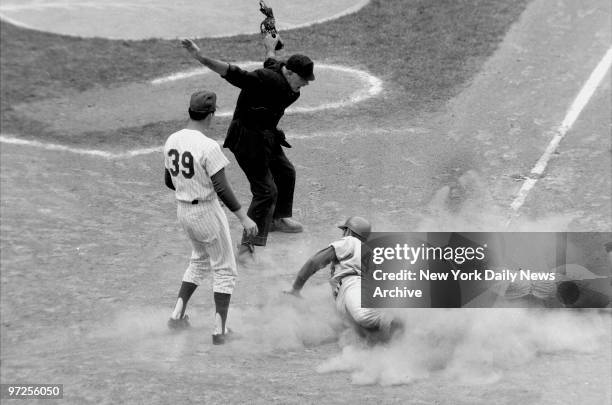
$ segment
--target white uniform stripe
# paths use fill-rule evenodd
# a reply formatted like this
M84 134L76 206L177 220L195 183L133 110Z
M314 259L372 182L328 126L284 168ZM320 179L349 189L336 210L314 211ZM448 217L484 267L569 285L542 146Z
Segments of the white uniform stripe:
M208 272L213 271L213 292L232 294L237 276L236 263L227 218L219 202L210 177L230 163L222 152L218 143L196 130L184 129L171 135L166 142L164 148L165 167L170 171L177 201L177 218L192 243L192 251L190 263L183 276L183 281L201 285ZM197 204L191 203L197 200Z
M213 291L222 293L231 294L234 288L237 275L236 266L227 218L217 199L195 204L183 202L178 202L177 209L177 217L190 240L193 248L190 263L182 279L200 286L209 271L213 271Z
M196 130L183 129L171 135L166 142L164 147L165 165L172 175L173 183L176 189L176 198L181 201L210 200L216 197L210 177L227 165L229 161L222 152L218 143Z

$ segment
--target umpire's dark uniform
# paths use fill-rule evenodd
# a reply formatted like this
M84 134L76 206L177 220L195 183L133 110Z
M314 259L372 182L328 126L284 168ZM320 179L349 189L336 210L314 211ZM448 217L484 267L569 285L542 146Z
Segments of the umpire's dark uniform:
M223 146L229 148L234 154L238 163L248 178L253 198L247 213L257 224L260 233L255 237L247 241L243 235L242 243L248 242L258 246L265 246L272 219L291 217L296 174L295 169L284 153L282 146L289 147L283 132L276 127L286 108L299 99L300 93L292 90L281 70L284 63L269 57L264 63L264 68L249 72L231 64L224 78L231 84L241 89L233 117ZM312 63L307 57L306 61Z

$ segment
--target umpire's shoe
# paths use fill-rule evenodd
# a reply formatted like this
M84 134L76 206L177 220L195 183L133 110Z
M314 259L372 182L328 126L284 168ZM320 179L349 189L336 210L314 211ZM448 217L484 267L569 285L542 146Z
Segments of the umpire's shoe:
M182 330L186 329L190 327L189 319L188 315L184 315L182 318L176 319L171 318L169 319L167 324L169 328L169 329L179 331L177 330Z
M288 233L299 233L303 231L303 226L298 222L290 218L278 218L274 219L271 225L271 231L281 232Z

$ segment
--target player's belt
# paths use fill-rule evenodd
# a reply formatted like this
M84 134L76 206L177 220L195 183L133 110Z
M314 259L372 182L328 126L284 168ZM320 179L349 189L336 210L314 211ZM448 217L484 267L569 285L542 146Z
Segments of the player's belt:
M186 202L194 205L200 204L204 203L207 203L215 201L214 197L213 199L206 200L200 199L196 199L190 202Z

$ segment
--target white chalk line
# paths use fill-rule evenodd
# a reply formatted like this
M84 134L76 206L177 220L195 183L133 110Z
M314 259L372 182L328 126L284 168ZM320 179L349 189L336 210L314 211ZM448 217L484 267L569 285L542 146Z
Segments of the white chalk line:
M315 62L315 70L324 69L340 72L356 77L361 82L366 84L365 88L360 89L354 92L345 100L334 102L324 103L316 106L306 107L290 107L284 112L287 114L304 113L308 113L330 109L342 108L352 104L358 103L379 94L383 91L383 84L382 80L371 74L365 71L339 65L325 64ZM159 78L154 79L149 82L153 85L159 85L191 78L197 76L211 74L213 73L207 68L199 68L176 73ZM260 62L248 61L235 64L245 69L262 66ZM219 111L215 115L221 117L231 116L234 111Z
M107 159L123 159L162 151L163 147L156 147L137 149L120 153L115 153L107 151L91 149L77 148L64 145L23 139L12 135L0 135L0 142L10 144L34 147L54 151L61 151L84 155L87 155L99 157Z
M560 125L555 131L555 134L543 154L539 159L531 171L528 179L526 179L511 205L512 211L517 212L524 203L529 192L535 185L544 172L550 159L567 133L571 128L605 76L612 63L612 46L607 51L581 89L571 105L564 119Z
M383 88L382 80L364 71L343 66L324 64L317 64L318 68L334 70L350 74L365 82L368 86L351 94L348 100L326 103L313 107L295 107L286 109L286 114L305 113L329 109L338 108L363 101L368 98L373 97L382 92ZM14 135L0 134L0 142L3 143L36 147L48 150L62 151L111 159L123 159L162 151L163 147L142 148L120 153L116 153L102 150L79 148L58 144L23 139ZM201 68L177 73L151 80L151 85L160 85L175 81L187 79L192 77L210 73L209 69ZM329 131L306 134L297 134L289 137L296 140L335 136L343 137L355 134L356 131ZM236 64L244 68L261 65L261 62L248 61ZM234 111L219 111L215 115L221 117L231 116ZM389 133L395 130L382 129L378 128L368 133L384 132ZM408 127L399 131L408 132L415 132ZM218 141L221 145L223 141Z
M37 29L20 21L12 19L1 12L0 13L0 20L3 20L9 23L18 27L31 30L37 30Z
M4 134L0 134L0 143L32 147L38 148L51 151L58 151L91 156L102 158L110 160L126 159L154 153L161 153L163 150L163 146L136 149L119 153L95 149L77 148L59 144L42 142L20 138L14 135ZM358 130L352 131L325 131L303 134L288 135L288 141L314 139L326 137L335 137L339 138L355 135ZM380 134L409 133L414 133L419 134L428 133L427 129L419 128L394 128L388 129L380 128L363 130L369 134L374 135ZM216 140L218 144L222 145L224 140Z

